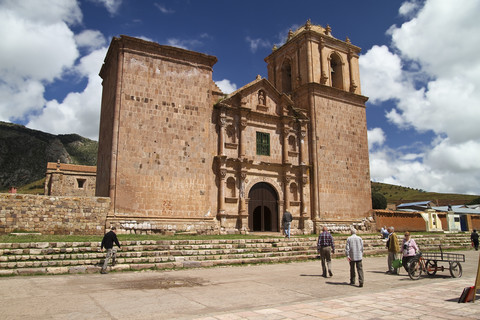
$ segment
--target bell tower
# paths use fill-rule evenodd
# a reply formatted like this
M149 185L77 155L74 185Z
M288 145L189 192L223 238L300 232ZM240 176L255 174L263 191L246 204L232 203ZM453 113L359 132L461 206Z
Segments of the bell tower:
M311 208L311 217L318 231L321 225L328 223L334 223L340 220L360 220L368 215L371 205L370 180L365 103L369 99L361 95L359 67L358 61L360 48L352 44L348 38L342 41L332 36L332 29L328 26L313 25L309 19L306 24L295 31L290 31L286 43L279 48L274 47L272 53L266 58L268 73L268 80L281 92L291 96L296 108L303 109L309 117L308 164L310 174Z

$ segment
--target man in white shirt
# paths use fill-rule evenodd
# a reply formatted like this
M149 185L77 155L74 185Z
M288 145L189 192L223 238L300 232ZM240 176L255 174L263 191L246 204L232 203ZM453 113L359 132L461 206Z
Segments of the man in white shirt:
M347 241L345 249L345 253L350 264L350 285L354 285L356 276L355 271L355 266L358 274L359 282L359 287L363 287L364 279L362 262L363 254L363 241L360 237L356 235L356 231L353 227L351 230L351 236L347 238Z

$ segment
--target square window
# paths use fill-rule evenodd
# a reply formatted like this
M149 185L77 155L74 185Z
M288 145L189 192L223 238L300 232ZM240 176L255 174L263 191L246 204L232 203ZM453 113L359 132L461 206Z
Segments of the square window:
M257 155L261 155L270 156L270 134L268 133L256 132L256 151Z
M77 185L79 189L83 189L86 181L86 179L83 179L77 178Z

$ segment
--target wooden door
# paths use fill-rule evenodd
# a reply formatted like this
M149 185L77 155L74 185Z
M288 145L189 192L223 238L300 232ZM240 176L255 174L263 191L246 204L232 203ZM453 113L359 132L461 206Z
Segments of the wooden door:
M249 193L249 227L250 231L269 231L278 232L278 197L274 188L268 184L262 182L253 186Z

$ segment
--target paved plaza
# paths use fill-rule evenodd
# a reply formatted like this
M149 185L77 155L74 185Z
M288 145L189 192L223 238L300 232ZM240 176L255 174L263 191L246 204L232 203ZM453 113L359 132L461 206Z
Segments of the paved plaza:
M172 271L115 272L104 275L96 274L14 277L0 277L0 307L2 319L200 319L204 320L225 319L442 319L480 319L480 294L476 303L456 303L464 287L473 285L479 259L479 252L471 251L460 252L466 255L466 261L463 265L463 276L457 279L451 278L448 271L440 272L434 277L423 277L417 281L410 280L403 269L399 276L386 274L386 256L364 258L365 284L363 288L349 285L349 269L346 259L336 259L332 261L334 274L330 279L321 277L320 261L195 269Z

